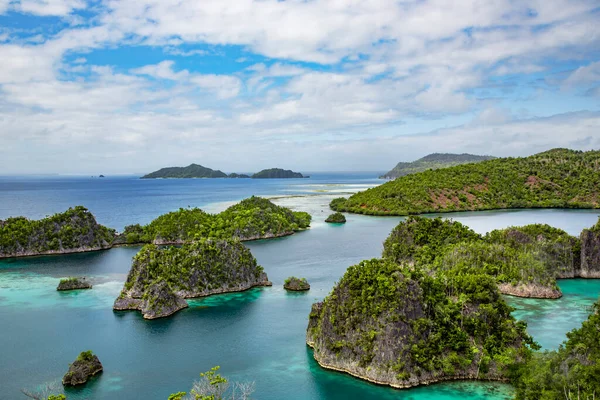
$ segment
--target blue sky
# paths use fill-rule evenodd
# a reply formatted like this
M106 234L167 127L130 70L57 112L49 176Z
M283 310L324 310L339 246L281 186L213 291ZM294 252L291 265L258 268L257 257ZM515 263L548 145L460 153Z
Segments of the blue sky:
M142 173L169 165L186 165L193 162L229 172L257 170L275 166L304 171L327 170L387 170L399 161L410 161L432 152L466 152L504 156L522 156L560 146L585 150L600 149L600 8L597 0L475 1L313 0L205 0L201 1L169 0L0 0L0 165L2 174L33 173Z

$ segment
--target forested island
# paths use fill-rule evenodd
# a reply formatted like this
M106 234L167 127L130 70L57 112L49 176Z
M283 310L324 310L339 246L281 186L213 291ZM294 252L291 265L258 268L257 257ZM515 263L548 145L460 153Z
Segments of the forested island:
M30 220L24 217L14 217L0 222L0 258L17 257L46 254L62 254L83 252L107 249L112 246L116 234L115 230L106 227L97 223L95 217L84 207L78 206L61 213L38 220Z
M418 217L411 217L399 224L385 241L382 259L367 260L349 268L330 294L321 302L313 304L307 330L307 344L314 349L313 356L322 367L348 373L371 382L402 388L456 379L499 380L513 383L517 388L517 399L563 398L565 392L590 394L599 389L600 323L597 305L583 327L568 334L568 340L558 352L535 353L540 348L526 332L526 324L515 320L510 314L512 310L501 296L501 292L544 298L556 288L555 278L594 275L600 271L600 257L591 257L593 263L583 266L582 258L600 248L600 222L582 233L586 243L568 235L562 230L539 224L493 231L482 237L458 222ZM503 285L517 288L516 293L510 293ZM539 288L526 293L519 291Z
M304 176L300 173L289 170L285 170L280 168L273 168L269 169L265 169L252 175L251 178L256 179L271 179L292 178L309 178L309 176Z
M474 155L466 153L461 154L443 153L433 153L412 162L400 162L391 170L379 178L382 179L394 179L398 177L425 171L431 169L436 169L445 168L453 166L471 163L475 163L488 160L494 159L497 157Z
M118 240L119 243L126 244L152 243L161 245L168 244L180 244L197 238L208 237L222 239L238 239L242 241L271 238L286 236L308 228L312 218L307 212L296 212L284 207L277 206L267 199L253 196L217 214L209 214L198 208L182 209L162 215L147 225L133 225L125 227L124 231Z
M220 170L215 170L196 164L191 164L186 167L167 167L140 177L142 179L172 178L226 178L229 176Z
M424 213L519 208L600 208L600 151L591 151L585 152L566 149L556 149L523 158L501 158L402 176L394 180L351 196L347 199L343 198L334 199L330 204L331 208L336 211L375 215L406 215Z
M127 226L121 234L117 234L115 230L100 225L86 208L79 206L40 220L30 220L24 217L11 218L0 222L0 258L17 257L50 254L64 254L108 249L116 245L153 243L158 244L181 244L198 238L237 239L243 241L271 238L286 236L308 228L312 218L307 212L296 212L284 207L277 206L267 199L253 196L217 214L209 214L197 208L189 209L182 209L160 216L147 225L143 226L138 224Z
M268 179L291 178L309 178L308 176L304 176L300 173L295 172L278 168L265 169L252 175L235 173L227 174L219 170L215 170L196 164L191 164L186 167L166 167L148 174L141 177L141 179L174 179L197 178L239 178Z
M258 286L271 286L267 276L246 247L237 240L200 239L177 247L161 248L152 244L144 246L135 257L123 289L113 306L113 310L140 310L146 319L154 319L168 316L188 306L184 299L208 296L213 294L243 291Z

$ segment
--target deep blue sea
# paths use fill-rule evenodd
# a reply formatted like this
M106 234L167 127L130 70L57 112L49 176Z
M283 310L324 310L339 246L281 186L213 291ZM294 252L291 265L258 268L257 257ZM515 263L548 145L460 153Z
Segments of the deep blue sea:
M216 212L250 195L269 196L278 204L313 214L312 229L284 238L246 243L274 283L272 287L190 301L191 307L165 319L146 321L136 312L112 312L112 303L119 293L138 247L128 247L93 253L0 260L0 399L26 399L19 391L23 388L34 391L49 387L61 392L60 379L79 352L91 348L104 364L104 372L83 387L66 391L68 399L166 399L170 393L189 390L199 373L219 364L222 374L234 381L254 381L256 390L253 399L275 400L334 399L503 399L512 396L509 385L468 382L454 382L401 391L373 385L342 374L321 369L315 362L305 344L305 331L311 304L325 297L349 265L380 255L383 241L401 218L347 215L348 223L340 226L324 224L330 199L380 184L377 173L336 174L312 173L310 179L279 180L219 179L176 180L141 180L134 177L0 177L0 219L18 215L36 218L64 210L70 206L83 205L90 209L101 223L119 230L130 223L146 223L164 212L190 206ZM516 309L515 316L528 321L530 334L545 348L555 348L564 340L566 332L580 325L600 293L600 280L560 280L564 296L558 300L507 299ZM575 235L598 220L599 210L521 210L443 214L447 218L459 220L479 232L514 225L543 222L562 228ZM83 274L95 284L92 290L59 293L55 289L60 277ZM308 293L292 294L282 289L283 280L290 275L307 277L312 288Z

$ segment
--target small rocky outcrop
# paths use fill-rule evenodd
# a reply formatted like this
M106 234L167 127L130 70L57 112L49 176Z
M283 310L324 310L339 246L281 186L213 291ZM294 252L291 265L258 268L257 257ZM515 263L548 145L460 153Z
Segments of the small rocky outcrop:
M544 299L557 299L562 297L562 292L558 289L559 288L533 284L522 284L514 285L510 283L498 283L498 287L501 293L504 294L518 297Z
M93 354L91 350L88 350L80 353L76 360L71 364L68 371L64 376L62 382L66 386L74 386L83 384L87 382L89 378L103 371L103 367L97 356Z
M88 280L87 282L85 277L77 278L79 277L71 277L65 278L60 280L59 284L57 287L57 291L64 291L82 289L91 289L92 287L91 283Z
M328 217L325 221L325 222L330 223L346 223L346 219L344 215L342 213L338 212L337 212L328 216Z
M581 267L580 276L584 278L600 278L600 221L592 228L583 230L580 236L581 242Z
M214 294L244 291L257 286L268 286L272 285L263 269L256 262L249 249L237 240L223 240L203 239L185 244L181 247L160 248L152 244L144 246L135 257L123 289L113 306L113 310L140 310L146 319L154 319L168 316L188 306L184 299L203 297Z
M284 284L284 288L289 291L306 291L310 289L310 285L305 278L290 277L285 280Z
M116 310L129 310L136 309L140 311L145 319L154 319L169 316L180 310L189 307L185 299L174 293L167 282L163 281L159 282L149 286L145 292L141 299L137 299L124 297L116 300L113 308Z

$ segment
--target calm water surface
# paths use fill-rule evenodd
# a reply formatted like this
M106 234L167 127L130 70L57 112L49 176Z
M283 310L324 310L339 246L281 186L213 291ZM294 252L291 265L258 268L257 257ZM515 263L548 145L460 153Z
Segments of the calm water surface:
M145 223L159 214L188 204L218 211L234 201L252 194L277 196L280 204L311 212L315 217L312 229L289 237L247 244L274 283L272 287L190 301L190 307L166 319L146 321L136 312L113 313L111 307L122 286L137 248L117 248L104 252L0 261L0 399L23 399L18 390L58 382L79 351L91 349L101 358L105 372L82 388L67 391L68 399L166 399L169 393L188 389L201 372L219 364L223 374L236 381L256 381L255 399L501 399L510 397L511 391L507 385L472 383L450 383L402 391L372 385L342 374L323 370L315 362L305 344L305 332L310 305L326 296L347 267L364 259L379 256L385 238L400 219L349 215L347 225L339 226L324 224L327 203L333 197L378 183L367 176L324 175L316 179L266 183L244 180L219 180L225 188L210 180L178 181L142 181L145 188L136 198L138 180L127 178L114 179L119 189L94 189L92 183L71 178L54 185L21 181L0 180L0 218L17 214L38 217L79 203L91 208L101 222L116 228L135 222ZM565 295L559 300L507 299L517 309L516 316L529 322L529 332L546 348L556 348L569 330L580 325L600 292L600 280L564 280L559 283ZM537 222L546 222L575 234L597 221L598 211L525 210L521 211L445 214L482 232L501 227ZM95 283L92 290L61 293L55 291L59 278L70 275L86 275ZM282 288L283 280L290 275L305 276L311 284L310 293L287 294ZM105 185L97 179L93 185ZM129 203L135 210L124 209Z

